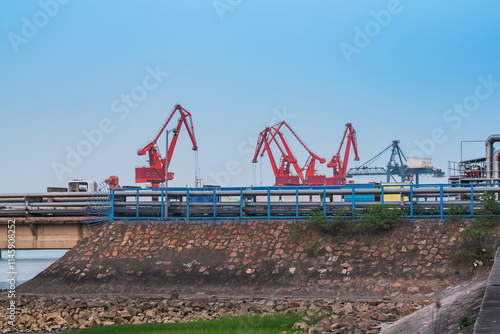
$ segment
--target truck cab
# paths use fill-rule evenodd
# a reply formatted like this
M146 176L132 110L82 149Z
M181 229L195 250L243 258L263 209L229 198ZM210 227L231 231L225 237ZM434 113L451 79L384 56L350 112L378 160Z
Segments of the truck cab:
M75 179L67 182L67 186L68 192L94 192L98 190L98 185L96 181L83 180L79 180Z

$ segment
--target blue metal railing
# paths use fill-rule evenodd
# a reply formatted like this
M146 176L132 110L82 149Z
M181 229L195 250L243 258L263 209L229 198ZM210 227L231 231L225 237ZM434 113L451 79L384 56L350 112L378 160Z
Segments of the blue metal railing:
M113 189L110 195L111 211L110 216L111 220L116 219L225 219L234 218L238 219L249 218L298 218L307 216L316 211L322 212L324 216L331 217L339 214L349 217L357 217L368 205L381 204L406 210L406 217L434 217L443 218L449 215L446 211L452 203L464 209L464 216L471 217L481 204L479 199L482 194L490 192L500 194L500 184L473 184L373 185L365 185L350 184L343 186L260 187L200 188L162 188Z

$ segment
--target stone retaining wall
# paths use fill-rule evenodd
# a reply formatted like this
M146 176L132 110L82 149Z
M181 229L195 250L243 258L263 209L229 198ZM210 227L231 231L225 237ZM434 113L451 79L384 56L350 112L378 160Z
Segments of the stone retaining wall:
M304 236L298 237L290 231L291 221L241 221L235 220L210 222L204 221L176 222L113 222L99 228L45 271L29 282L19 287L19 292L38 293L169 293L175 290L182 294L272 295L362 296L385 296L393 298L430 298L446 287L470 279L474 273L472 264L457 263L455 255L457 237L470 222L464 221L455 222L426 219L403 222L393 231L385 234L360 236L338 239L312 229L303 231ZM316 247L319 254L311 254Z

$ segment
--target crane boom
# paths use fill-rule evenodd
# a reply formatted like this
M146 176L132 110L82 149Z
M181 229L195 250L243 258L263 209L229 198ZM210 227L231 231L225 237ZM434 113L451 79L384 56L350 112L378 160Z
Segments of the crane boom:
M258 159L257 158L262 149L261 158L267 150L269 157L275 177L278 177L278 168L274 159L273 154L269 146L270 127L266 127L259 135L259 136L256 148L252 162L253 163L257 163ZM263 149L261 148L264 147Z
M325 158L322 158L317 155L308 148L307 146L301 139L289 124L284 121L283 122L276 124L279 125L276 130L279 131L283 125L287 127L289 130L299 142L306 150L310 155L310 157L311 157L319 161L323 164L324 163L326 162Z
M181 114L181 116L177 125L177 131L179 132L183 121L185 125L189 135L193 144L193 149L195 152L198 148L195 136L191 113L190 113L179 104L176 104L173 109L165 121L160 129L155 136L153 140L137 151L137 155L145 155L151 148L155 146L159 138L164 131L166 127L177 111Z

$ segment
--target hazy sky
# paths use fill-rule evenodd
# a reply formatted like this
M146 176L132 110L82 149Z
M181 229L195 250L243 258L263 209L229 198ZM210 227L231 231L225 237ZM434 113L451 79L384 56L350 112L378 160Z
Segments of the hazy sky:
M346 123L352 123L357 132L360 163L350 162L349 166L364 163L398 138L406 155L431 157L435 166L447 172L448 161L459 161L461 141L482 140L500 131L500 2L492 0L474 1L307 1L279 0L137 1L1 0L0 23L0 149L2 153L0 168L0 193L45 191L47 186L62 186L73 178L101 181L116 174L123 185L134 185L134 167L147 164L147 157L135 154L138 148L152 139L177 102L192 113L199 150L199 166L203 183L236 186L260 184L259 166L251 163L258 133L267 126L286 119L313 151L329 160L338 148ZM176 174L172 186L194 186L195 158L187 133L183 128L169 169ZM484 157L484 143L464 143L464 158ZM266 156L262 174L263 185L271 185L274 178ZM303 164L307 154L287 135L299 161ZM332 175L326 164L318 166L319 172ZM443 182L447 179L430 179L425 182ZM163 136L159 145L163 153L165 145ZM386 165L385 158L376 163Z

